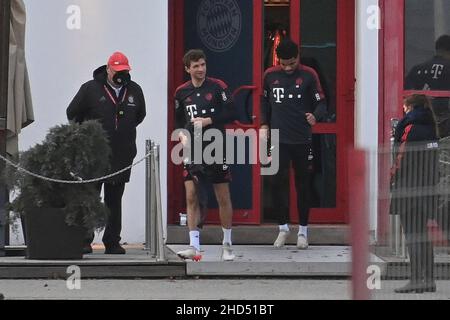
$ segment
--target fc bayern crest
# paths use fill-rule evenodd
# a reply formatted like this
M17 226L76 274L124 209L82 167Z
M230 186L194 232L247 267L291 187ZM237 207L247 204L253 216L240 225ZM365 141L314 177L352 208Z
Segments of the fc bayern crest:
M197 21L198 33L205 46L212 51L217 52L223 52L228 50L234 46L240 36L242 24L242 16L241 11L235 0L203 0L199 8L197 15Z

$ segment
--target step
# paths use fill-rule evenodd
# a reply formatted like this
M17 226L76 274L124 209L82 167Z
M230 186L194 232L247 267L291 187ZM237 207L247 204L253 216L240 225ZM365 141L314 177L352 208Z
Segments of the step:
M283 248L275 248L272 246L242 245L233 245L234 253L236 256L235 260L231 262L225 262L221 261L221 246L217 245L204 245L202 248L202 258L200 262L187 261L186 272L187 276L217 277L351 277L351 248L348 246L310 246L308 250L299 250L294 246L287 246ZM371 263L379 266L382 271L384 270L384 264L382 260L371 254ZM169 245L170 249L175 252L185 249L187 245Z
M0 279L65 279L73 273L68 273L68 266L79 266L81 277L87 279L121 279L182 277L186 276L186 266L185 262L176 256L173 252L166 248L166 252L167 261L159 261L154 257L150 256L148 251L143 250L143 246L139 246L125 247L127 251L127 255L103 255L104 249L95 247L93 254L85 255L82 260L30 260L22 256L0 257Z
M272 245L278 234L278 225L239 226L233 226L233 230L232 234L233 244L240 245ZM311 245L349 245L350 229L348 225L310 225L308 229L308 240ZM168 225L168 233L167 244L185 244L189 242L188 228L186 226L172 225ZM201 243L206 245L218 244L222 242L223 233L221 226L214 226L210 225L204 227L201 231ZM287 244L296 244L297 238L298 226L293 226Z

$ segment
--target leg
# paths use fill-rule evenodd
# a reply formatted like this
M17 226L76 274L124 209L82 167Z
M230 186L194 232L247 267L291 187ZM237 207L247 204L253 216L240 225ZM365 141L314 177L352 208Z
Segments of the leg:
M199 204L199 210L200 212L199 217L199 221L197 227L202 230L204 224L207 217L208 209L208 195L207 182L204 178L200 178L198 182L196 184L197 195Z
M275 248L280 248L284 246L290 233L288 225L289 221L289 191L285 192L289 189L289 176L290 162L291 160L289 152L289 145L284 144L280 144L274 148L279 148L279 171L272 177L273 193L273 206L277 213L279 228L279 233L274 243Z
M199 222L200 216L200 209L196 186L192 180L186 180L185 183L186 195L187 217L188 226L189 230L190 246L188 249L177 252L177 255L184 259L191 259L195 261L201 260L200 247L199 232L197 228Z
M121 238L120 235L122 227L121 216L122 218L122 198L124 191L125 183L105 183L104 188L104 193L105 203L110 211L110 213L103 237L103 242L105 245L106 251L111 251L110 253L125 253L122 247L120 251L120 242ZM114 250L117 248L119 250Z
M274 210L277 210L278 223L281 226L289 223L289 192L285 192L286 188L286 185L289 185L289 180L290 156L288 150L288 145L280 144L279 146L279 171L272 177L273 185L273 204Z
M295 173L295 182L297 197L297 208L299 216L300 225L306 227L308 226L309 220L309 215L311 203L311 183L313 167L312 149L310 145L296 145L292 147L292 153L293 165Z
M92 241L93 242L95 235L91 230L89 230L85 237L84 242L83 253L85 254L89 254L93 252L91 245ZM99 195L100 195L103 184L104 183L97 183L95 186L97 190Z
M232 261L235 259L235 255L233 254L231 246L232 244L231 235L232 221L232 217L233 211L230 193L229 188L229 183L222 183L218 184L214 184L214 189L217 201L219 205L219 212L223 231L224 235L223 241L222 260L227 261Z
M297 244L298 249L308 249L307 230L309 219L309 215L311 204L311 183L313 167L313 154L311 145L293 145L291 148L291 152L295 174L295 182L297 197L297 207L299 218L299 230Z
M422 270L420 264L421 256L420 244L418 234L418 224L420 224L417 215L417 199L408 199L401 202L406 208L402 208L402 212L400 216L401 220L401 224L405 235L408 253L410 258L410 267L411 277L409 282L404 286L395 290L396 293L423 293L424 291L422 280Z
M197 189L193 181L185 181L186 197L187 214L188 222L188 226L190 231L198 231L197 227L200 217L200 210L199 201L197 193Z
M220 184L214 184L214 189L216 197L219 207L219 211L222 227L225 229L231 229L232 225L232 216L233 212L230 193L229 188L229 183L222 183Z

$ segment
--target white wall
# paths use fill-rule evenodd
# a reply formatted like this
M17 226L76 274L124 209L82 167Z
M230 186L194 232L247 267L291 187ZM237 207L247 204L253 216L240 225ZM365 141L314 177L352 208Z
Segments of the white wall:
M356 96L356 102L355 133L357 147L367 150L370 156L369 163L370 171L369 184L370 229L375 231L377 223L378 167L376 154L378 150L378 88L379 72L378 55L379 13L378 0L357 0L356 19L356 73L357 77Z
M150 138L161 144L161 169L163 216L166 216L166 205L167 155L167 49L168 45L167 0L127 0L25 0L27 15L26 54L30 77L36 122L23 130L20 139L20 149L24 150L43 139L48 129L55 125L66 122L66 108L82 83L92 79L92 73L95 68L105 64L110 54L115 51L122 51L128 56L132 69L132 78L143 87L147 105L147 117L138 128L138 153L136 160L141 159L145 152L145 139ZM132 171L131 182L127 185L123 201L123 226L122 237L124 242L139 243L144 241L145 207L145 167L143 163ZM74 11L67 13L68 8L74 5L79 7L81 22L80 29L70 30L67 26L67 21L72 22ZM102 239L97 236L96 242Z

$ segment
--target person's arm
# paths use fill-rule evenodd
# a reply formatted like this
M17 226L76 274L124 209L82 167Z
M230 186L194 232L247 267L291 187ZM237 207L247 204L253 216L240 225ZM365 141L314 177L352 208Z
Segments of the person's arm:
M143 121L146 116L146 105L144 95L142 90L141 87L138 86L139 98L140 101L139 106L140 106L136 115L136 121L137 121L136 125L138 125Z
M87 84L83 84L85 85L82 85L78 92L69 105L66 111L67 117L69 121L74 121L78 123L80 123L84 121L84 117L86 110L87 106L85 101L87 92Z
M315 125L315 122L320 122L326 117L327 113L327 106L325 96L318 75L314 71L313 77L313 81L310 90L311 97L314 110L312 113L307 113L306 116L308 121L311 125Z
M270 88L267 82L267 77L264 77L263 94L261 104L261 128L263 129L267 129L270 127L271 119L271 111L270 98L269 96L270 92Z
M184 128L186 124L186 120L185 111L182 103L177 95L175 95L175 129L182 129Z

